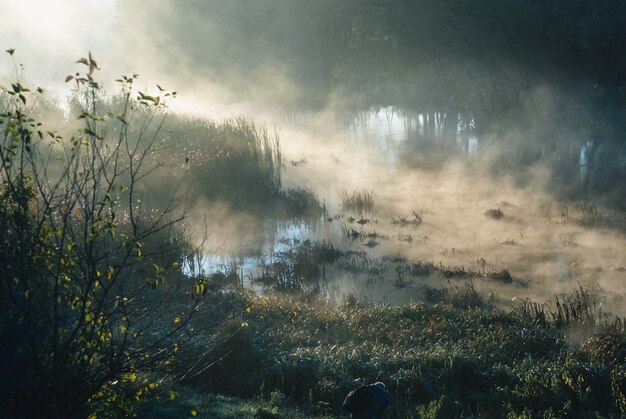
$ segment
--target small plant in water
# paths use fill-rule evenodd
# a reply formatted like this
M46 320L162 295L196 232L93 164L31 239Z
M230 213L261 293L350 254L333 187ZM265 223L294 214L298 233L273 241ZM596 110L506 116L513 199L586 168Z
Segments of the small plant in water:
M404 242L411 243L413 240L412 236L409 234L398 234L398 240Z
M423 213L412 210L413 218L406 217L402 216L393 217L391 221L393 225L398 225L402 227L408 226L410 225L415 226L419 225L423 223Z
M507 267L505 267L500 270L499 271L495 270L490 271L483 275L488 279L499 281L505 283L509 283L513 282L513 279Z
M504 214L502 210L498 204L497 208L492 208L486 209L482 214L486 216L493 219L499 219L503 218Z
M586 201L581 202L576 204L575 207L579 216L571 216L567 204L561 214L561 222L567 223L571 222L583 225L592 225L604 220L608 220L608 214L602 212L594 205Z
M342 207L344 211L356 214L362 217L362 214L373 213L375 208L374 201L374 197L375 195L373 191L363 190L361 191L354 191L350 193L343 191L341 195L342 203Z
M578 243L576 239L573 235L571 235L564 237L560 237L560 241L561 247L577 247Z

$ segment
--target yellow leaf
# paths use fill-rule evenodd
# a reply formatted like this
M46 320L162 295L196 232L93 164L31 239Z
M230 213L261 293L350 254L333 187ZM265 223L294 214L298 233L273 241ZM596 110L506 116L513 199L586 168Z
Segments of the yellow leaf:
M174 392L172 391L170 391L169 394L170 401L171 399L172 401L175 400L176 397Z
M179 323L181 322L181 318L182 317L178 316L174 319L174 323Z
M246 307L246 312L249 313L251 312L251 307Z
M196 410L191 410L190 414L192 415L190 416L197 416L197 414Z
M135 373L132 373L127 376L127 377L129 381L134 382L136 379L137 378Z
M195 287L196 294L202 294L204 292L205 288L204 284L196 284Z
M24 294L24 297L27 301L29 298L30 294L29 290L26 290Z

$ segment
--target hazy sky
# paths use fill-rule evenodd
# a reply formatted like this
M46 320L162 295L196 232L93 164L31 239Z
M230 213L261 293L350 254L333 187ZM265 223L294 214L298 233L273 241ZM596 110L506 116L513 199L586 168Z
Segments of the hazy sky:
M74 61L87 54L88 49L98 52L100 56L110 55L109 46L114 42L112 29L115 16L116 2L108 0L0 0L0 9L3 17L0 26L1 51L11 48L16 48L16 61L25 65L24 77L32 84L43 85L48 88L58 88L62 86L65 76L75 70ZM12 74L12 62L5 53L0 60L0 73L3 79Z
M28 86L41 86L62 96L68 93L73 84L63 82L66 76L84 68L74 62L81 57L85 57L91 50L101 69L97 77L109 92L113 88L114 80L122 74L140 73L138 88L145 90L156 89L154 85L158 83L172 90L179 90L181 99L171 104L174 109L186 111L198 106L193 89L183 89L178 76L184 72L170 64L172 60L158 51L159 37L165 36L166 28L159 29L159 25L151 21L152 9L165 5L161 2L150 5L150 9L137 8L135 2L123 3L111 0L0 0L2 19L0 23L0 78L4 83L15 80L13 63L8 54L4 53L5 49L16 48L15 61L24 65L23 78Z
M64 83L64 77L84 68L74 62L91 51L102 69L96 79L103 82L106 90L111 91L116 78L123 74L139 73L138 89L156 92L156 83L179 92L178 99L169 105L175 110L209 116L228 116L241 113L250 114L258 111L248 98L233 93L217 79L210 80L200 68L215 65L215 52L209 54L210 46L205 43L207 39L221 38L218 34L210 32L210 18L215 17L214 10L204 11L202 16L193 13L174 17L181 10L173 2L158 0L147 2L128 0L120 2L116 0L0 0L0 52L0 79L4 84L15 79L12 60L4 51L9 48L16 48L15 61L24 65L24 80L28 86L40 86L64 96L73 85ZM270 80L272 92L285 92L282 80ZM255 96L251 90L249 97ZM178 36L183 31L186 35Z

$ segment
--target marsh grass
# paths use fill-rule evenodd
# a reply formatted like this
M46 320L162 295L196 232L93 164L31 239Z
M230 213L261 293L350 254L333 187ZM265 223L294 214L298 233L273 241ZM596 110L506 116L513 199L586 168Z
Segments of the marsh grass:
M263 203L279 195L281 188L281 158L279 139L266 128L242 118L236 118L219 122L203 119L190 119L179 117L169 121L169 127L176 136L172 139L177 145L171 148L174 154L175 163L184 170L184 178L194 192L211 200L225 200L237 205L256 204Z
M497 220L501 219L504 217L504 213L500 207L501 206L497 206L497 208L489 208L483 211L483 215L487 216L485 217L491 218Z
M534 301L526 300L516 309L519 315L542 327L550 327L561 330L569 328L584 332L592 333L600 331L626 331L623 320L619 318L612 318L602 310L602 305L597 296L590 287L581 286L569 294L555 295L553 300L543 304Z
M423 212L421 211L418 212L414 210L412 212L413 218L402 216L393 217L391 221L392 225L397 225L402 227L411 226L416 226L421 225L424 221Z
M375 208L375 195L373 191L363 190L358 191L351 191L353 192L344 191L341 193L342 207L343 211L357 215L361 217L365 214L370 214L374 212Z
M278 134L265 127L242 117L228 119L221 121L172 115L164 123L163 131L167 133L167 137L152 157L165 163L153 182L146 185L145 192L151 203L160 203L164 196L174 191L183 192L193 200L214 203L219 202L226 203L232 211L287 218L296 217L318 218L322 216L323 208L313 190L302 188L282 188L283 163ZM148 118L148 115L139 115L138 118Z
M380 240L385 240L389 239L389 236L379 233L376 230L368 232L363 230L362 223L360 229L355 229L345 224L342 224L341 229L343 237L347 240L352 242L359 241L365 246L371 248L376 246L380 244Z
M423 417L498 417L541 416L548 411L554 416L579 415L618 417L623 414L621 402L625 392L621 363L626 352L624 331L613 330L610 334L597 335L580 346L567 344L558 329L540 326L519 311L503 312L492 307L479 297L470 281L461 284L447 286L445 290L421 289L428 300L403 306L375 305L353 299L340 306L319 301L308 303L286 295L268 295L264 297L234 293L219 314L225 323L217 329L236 333L245 324L245 343L217 339L222 354L231 352L235 358L228 362L221 362L220 381L212 381L210 392L242 395L242 389L256 389L255 395L247 395L232 406L259 402L274 414L288 416L295 406L308 417L341 416L341 403L346 394L361 382L384 381L392 400L386 416L390 418ZM247 358L257 360L254 366L249 366L245 375L236 359L245 351ZM189 394L181 403L186 409L190 400L199 400L203 397L187 390L180 390ZM276 390L283 395L280 403L268 403Z
M581 201L570 205L565 204L561 212L559 220L555 220L556 223L565 224L571 223L587 227L596 227L614 229L622 232L626 231L626 215L623 211L600 206L588 201Z
M590 356L592 360L609 367L626 364L626 337L624 320L616 319L612 330L608 330L594 334L590 338L585 341L581 347L582 351Z
M499 270L492 270L488 272L484 273L484 277L488 279L504 283L512 283L514 280L508 268L504 267Z
M507 284L515 283L520 286L527 286L527 283L521 280L513 278L508 268L504 267L499 270L484 271L484 264L483 269L476 271L462 267L447 266L440 262L436 264L431 261L417 261L410 264L407 270L411 276L422 277L437 276L446 279L469 279L471 278L491 280Z
M586 201L582 201L575 204L575 208L577 215L570 215L569 206L566 204L561 216L562 222L571 222L583 225L593 225L604 220L601 213L596 206Z
M461 284L450 284L441 288L436 288L424 286L419 289L419 295L426 301L434 304L439 303L449 304L456 308L462 309L477 308L486 308L490 307L483 297L477 292L472 281L466 281Z
M274 215L280 218L315 220L319 220L325 213L325 208L314 191L307 188L297 188L284 188L280 190L275 198L273 206L273 211Z
M424 276L422 277L433 275L439 271L439 267L432 262L422 261L418 261L411 264L409 272L412 276Z

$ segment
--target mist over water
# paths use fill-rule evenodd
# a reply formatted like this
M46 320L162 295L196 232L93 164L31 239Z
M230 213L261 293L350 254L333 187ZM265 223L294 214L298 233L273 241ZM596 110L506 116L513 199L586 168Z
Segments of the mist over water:
M469 73L455 85L439 79L435 67L427 65L411 75L383 83L392 72L374 46L370 61L355 52L366 39L364 22L352 21L350 36L315 26L331 16L333 25L345 18L342 10L321 11L307 4L293 17L280 1L251 6L250 2L151 2L149 9L141 2L75 2L68 0L43 9L40 2L0 2L0 7L13 17L0 31L6 48L16 47L25 66L25 79L57 91L60 103L69 90L62 82L76 60L90 50L98 57L104 81L135 72L141 74L140 83L152 90L157 82L179 92L180 99L170 105L177 114L223 119L239 114L277 132L280 142L283 187L312 189L327 211L317 219L275 219L254 209L234 208L222 203L197 198L188 220L201 242L206 221L205 268L210 271L233 263L247 275L296 243L326 241L343 250L355 252L375 264L384 262L386 268L373 278L328 267L324 274L336 297L348 292L376 301L406 302L417 297L416 289L425 284L446 286L447 280L439 277L407 278L407 287L394 287L400 273L391 258L432 262L441 266L484 272L508 269L514 279L509 285L478 278L474 283L483 294L496 293L504 302L515 298L550 299L554 293L568 292L582 284L598 284L604 291L609 309L624 314L620 302L625 290L626 238L623 233L624 215L613 198L620 193L604 185L595 195L586 193L603 173L587 174L588 159L583 148L588 147L594 113L585 111L577 101L555 95L550 86L540 85L524 90L520 114L489 119L483 116L481 92L494 85L474 61L465 67ZM342 208L342 194L365 190L373 194L374 209L361 215ZM415 213L423 215L423 223L401 226L391 221L403 217L410 221ZM564 100L578 118L574 122L558 116ZM346 50L356 57L351 65L335 59ZM498 77L514 72L506 65L489 69ZM11 77L10 63L5 56L1 64L3 78ZM446 72L460 71L456 58L445 65ZM594 211L594 225L585 224L586 211ZM316 43L302 43L312 33L321 39ZM489 217L489 210L502 210L502 218ZM591 197L601 204L587 203L575 206ZM40 23L24 26L25 17Z
M584 210L554 194L551 187L551 171L548 164L538 164L527 170L524 183L520 186L516 173L495 176L490 168L498 155L473 134L459 130L450 144L440 144L444 139L424 138L422 117L395 109L385 108L359 114L347 121L332 113L305 116L279 126L285 168L284 185L311 188L326 205L327 215L318 220L265 223L251 219L239 220L231 225L232 229L214 228L209 253L221 256L207 258L208 267L218 269L235 260L246 274L258 272L260 266L275 259L275 254L303 241L327 241L348 252L364 252L354 258L367 258L372 266L380 265L382 270L373 275L353 273L330 267L325 272L333 296L339 298L348 293L376 302L407 302L418 298L417 290L425 285L437 287L460 283L459 279L445 279L436 274L414 278L404 275L406 284L398 288L398 267L410 261L428 261L440 266L483 272L509 270L514 280L509 284L487 279L474 279L474 284L481 293L498 297L503 305L514 305L516 300L527 298L544 301L583 285L601 287L605 310L622 314L621 298L624 293L625 237L618 227L624 221L623 214L614 210L605 210L598 216L604 221L593 227L577 221L585 216ZM342 208L342 194L346 191L371 191L374 196L374 211L360 215ZM423 214L423 221L418 225L399 226L392 221L403 217L410 221L414 212ZM502 210L502 218L490 217L488 212L495 209ZM582 181L574 175L569 182L576 183Z

